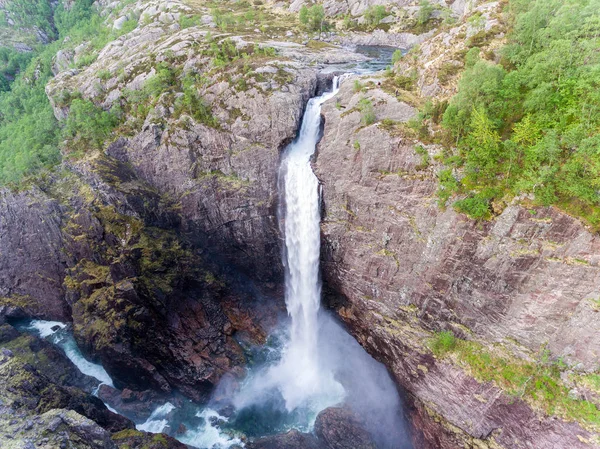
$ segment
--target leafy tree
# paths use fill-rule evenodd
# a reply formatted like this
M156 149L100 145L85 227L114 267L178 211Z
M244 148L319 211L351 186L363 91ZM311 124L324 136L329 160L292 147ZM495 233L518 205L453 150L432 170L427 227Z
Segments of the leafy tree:
M429 0L421 0L419 10L416 17L418 25L425 25L429 21L434 10L434 7Z
M365 21L369 26L374 27L378 26L380 23L388 14L385 6L381 5L374 5L369 7L368 7L364 14Z
M371 100L365 97L358 102L358 108L361 113L361 121L364 126L370 125L376 122L376 116L373 105Z
M327 26L325 19L325 11L323 5L314 5L309 8L305 5L303 5L299 13L299 19L302 24L312 31L317 31L322 32Z
M75 99L71 104L69 115L67 120L63 129L63 137L71 139L84 147L88 145L101 149L106 139L110 136L113 129L118 125L119 121L118 114L114 111L107 112L96 106L91 101L87 100Z
M501 52L502 65L478 59L479 49L472 48L466 56L466 68L459 83L459 90L444 113L443 124L453 135L458 148L458 159L452 164L465 167L466 175L454 189L469 195L460 204L460 209L472 216L483 217L483 204L508 194L533 193L540 204L556 204L587 219L600 228L600 42L600 0L510 0L513 28L508 37L508 43ZM481 196L482 189L487 189L485 198Z

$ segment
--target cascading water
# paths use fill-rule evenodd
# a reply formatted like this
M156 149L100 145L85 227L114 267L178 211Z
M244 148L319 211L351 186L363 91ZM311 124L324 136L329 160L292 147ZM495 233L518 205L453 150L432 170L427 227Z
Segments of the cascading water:
M286 304L291 320L289 342L284 352L280 365L273 369L281 375L281 390L288 410L293 410L308 401L313 401L318 398L329 398L338 403L343 393L343 388L333 377L333 373L323 367L319 359L319 315L321 292L319 273L320 249L320 208L318 180L312 170L310 161L316 149L320 137L321 105L336 95L339 89L340 77L335 77L332 91L309 100L298 137L287 149L282 162L282 184L285 202L284 206L285 244L284 262L286 269Z
M310 430L318 413L330 406L345 404L359 415L381 449L410 448L400 399L393 382L384 367L369 356L359 344L328 315L320 312L321 286L319 273L320 249L320 206L319 183L311 168L311 160L321 136L321 106L337 94L344 77L334 77L333 90L311 99L308 103L297 138L285 150L281 164L280 181L280 193L284 201L282 206L285 240L284 263L286 270L286 305L290 319L289 334L280 359L275 363L251 374L233 401L236 409L243 414L243 409L252 409L255 418L263 413L263 421L279 415L264 411L278 406L282 401L289 419L279 426L278 432L290 427Z
M309 100L297 138L286 149L282 160L280 176L280 194L284 199L283 210L285 245L283 260L286 270L286 306L291 320L288 339L279 363L269 368L267 372L257 374L242 390L235 401L236 407L241 408L270 396L267 392L276 390L283 399L288 413L302 407L313 419L320 410L340 402L344 396L344 388L334 377L334 373L321 362L318 340L320 323L319 316L321 289L319 274L320 246L320 208L318 180L312 170L310 162L320 138L321 105L339 92L341 77L334 77L332 90Z

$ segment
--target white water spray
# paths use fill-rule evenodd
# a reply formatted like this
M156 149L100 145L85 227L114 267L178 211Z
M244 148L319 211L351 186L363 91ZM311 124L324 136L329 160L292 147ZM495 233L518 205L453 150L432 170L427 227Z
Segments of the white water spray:
M310 161L320 137L321 105L338 93L341 79L335 76L332 91L309 100L297 138L285 151L281 166L280 190L284 197L285 241L284 264L286 268L286 305L291 321L289 339L278 364L252 378L242 390L234 402L238 409L256 403L269 396L268 391L276 390L282 395L287 411L303 408L314 418L319 411L342 401L345 393L342 385L335 380L333 371L325 366L321 361L318 342L321 289L319 274L320 246L320 201L318 180L312 170Z
M321 105L338 93L340 80L337 76L333 84L333 90L309 101L298 137L287 149L282 162L282 171L285 200L285 231L286 305L291 318L290 339L282 358L281 364L276 368L282 376L280 388L288 410L292 410L308 402L316 401L321 402L318 398L329 398L338 402L343 394L343 388L333 377L333 373L322 366L319 359L318 333L321 287L319 276L320 244L320 208L318 180L312 170L310 160L315 151L320 135Z
M84 374L96 378L100 383L114 387L113 381L103 367L99 364L91 362L84 357L78 347L73 337L69 333L59 332L65 330L66 324L54 321L34 320L26 327L38 334L42 338L52 337L52 342L62 348L65 354L78 369ZM97 395L97 388L93 393Z

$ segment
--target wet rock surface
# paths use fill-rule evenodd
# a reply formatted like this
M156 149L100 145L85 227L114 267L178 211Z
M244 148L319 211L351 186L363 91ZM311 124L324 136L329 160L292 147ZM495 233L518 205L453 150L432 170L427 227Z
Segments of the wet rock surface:
M108 410L100 400L89 393L97 384L96 380L82 374L66 357L62 352L49 343L34 336L21 334L9 324L2 324L0 330L0 446L4 448L40 447L50 449L67 447L86 448L117 448L111 439L112 434L133 429L133 423L127 419Z
M331 407L321 412L316 418L314 431L317 437L327 449L376 449L377 447L368 431L362 425L357 417L350 410L340 407Z
M287 433L273 436L265 437L249 443L245 446L249 449L324 449L321 444L314 435L310 434L302 433L296 430L292 430Z

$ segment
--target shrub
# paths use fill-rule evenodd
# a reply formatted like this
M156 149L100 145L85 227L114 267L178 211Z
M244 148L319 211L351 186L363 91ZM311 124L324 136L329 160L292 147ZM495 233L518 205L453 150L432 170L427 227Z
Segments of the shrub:
M303 5L299 12L299 19L301 23L311 31L323 31L327 28L327 24L325 20L325 13L323 5L314 5L310 7Z
M479 220L486 219L490 217L490 208L489 199L479 195L475 195L455 202L454 207L457 211L465 214L471 218Z
M368 7L363 16L367 25L371 27L377 27L380 23L388 14L386 7L382 5L373 5Z
M438 78L441 84L443 85L447 84L450 79L461 71L461 66L452 61L443 63L438 72Z
M418 25L425 25L429 21L434 10L434 6L430 2L429 0L421 0L419 10L417 14L416 20Z
M438 356L442 356L456 348L457 340L453 333L449 331L441 331L436 334L431 342L430 347L434 354Z
M354 81L353 86L353 91L354 93L358 93L362 91L364 87L360 81L358 79Z
M376 117L373 105L370 99L366 98L362 98L358 104L358 108L361 113L361 123L365 126L371 125L376 122Z
M72 140L78 147L83 148L88 145L101 149L106 139L110 136L112 131L119 123L119 115L114 111L107 112L96 106L91 101L77 99L72 102L68 118L63 129L63 137Z
M392 65L396 65L402 59L404 55L402 51L403 50L398 49L396 50L395 50L392 56L392 61L391 59Z

